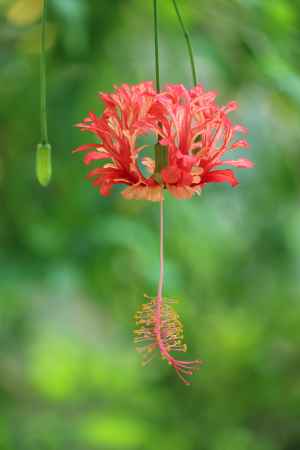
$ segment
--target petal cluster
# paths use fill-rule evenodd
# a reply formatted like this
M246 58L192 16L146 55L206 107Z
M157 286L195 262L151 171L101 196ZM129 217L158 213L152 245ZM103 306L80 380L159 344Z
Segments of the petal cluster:
M225 106L218 106L215 100L217 94L211 91L207 92L199 85L189 90L182 85L167 85L163 92L157 93L151 81L130 86L126 84L115 88L114 93L99 93L104 106L103 113L99 116L92 113L77 126L82 130L94 134L99 142L84 145L74 150L85 152L84 163L88 165L96 162L96 166L89 172L88 177L103 196L109 195L113 185L118 184L127 186L121 193L126 199L145 199L153 201L160 201L164 187L176 198L190 198L209 182L226 182L235 187L239 183L232 169L225 167L252 168L252 162L244 158L232 159L223 159L226 152L249 147L247 141L239 136L247 132L247 128L232 123L228 115L238 107L237 102L231 102ZM157 145L142 145L141 140L149 135L153 136ZM145 156L147 146L153 149L153 157Z

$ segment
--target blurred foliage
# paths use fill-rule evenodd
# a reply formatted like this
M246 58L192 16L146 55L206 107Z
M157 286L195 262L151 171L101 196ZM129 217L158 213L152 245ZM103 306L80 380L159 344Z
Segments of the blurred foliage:
M193 40L200 77L206 88L219 90L222 103L236 98L242 106L235 118L250 127L251 154L257 169L238 174L242 182L235 191L222 185L208 187L200 198L180 203L168 198L166 208L167 296L177 296L191 354L205 359L205 364L189 389L182 385L168 366L158 360L143 370L132 343L133 316L145 293L153 296L158 275L158 205L123 201L117 192L105 200L84 180L85 168L70 151L88 138L72 127L90 111L101 112L96 92L111 89L112 84L152 79L154 68L152 34L151 0L49 0L49 132L53 149L54 179L46 191L37 184L34 173L35 148L39 138L39 43L41 0L0 0L0 120L1 142L0 165L0 278L0 450L112 449L217 450L299 450L300 446L300 207L299 203L300 5L297 0L180 0ZM160 7L162 81L190 83L191 77L184 43L170 2L162 0Z

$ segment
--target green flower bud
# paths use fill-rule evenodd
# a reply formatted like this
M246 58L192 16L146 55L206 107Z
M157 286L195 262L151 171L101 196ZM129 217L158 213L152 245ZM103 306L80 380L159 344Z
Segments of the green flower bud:
M38 180L41 185L45 187L49 184L51 177L52 173L51 152L51 145L47 143L45 144L37 144L36 161L36 175Z

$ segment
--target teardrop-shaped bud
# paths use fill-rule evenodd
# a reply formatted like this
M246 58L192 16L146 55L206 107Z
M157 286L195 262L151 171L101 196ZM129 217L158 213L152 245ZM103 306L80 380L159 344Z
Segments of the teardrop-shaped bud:
M45 187L49 184L51 177L52 173L51 150L51 145L47 143L45 144L37 144L36 161L36 175L38 180L41 185Z

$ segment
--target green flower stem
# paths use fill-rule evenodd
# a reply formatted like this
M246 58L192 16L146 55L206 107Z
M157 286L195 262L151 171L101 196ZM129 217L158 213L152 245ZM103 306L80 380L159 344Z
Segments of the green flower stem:
M158 27L158 17L157 0L153 0L154 24L154 36L155 58L155 66L156 88L157 92L160 92L160 77L159 54L159 50ZM155 146L155 170L154 177L159 184L161 181L161 171L167 164L168 153L167 152L167 148L163 147L157 142Z
M41 45L40 68L40 107L41 129L41 138L42 144L48 144L47 114L47 96L46 73L46 30L47 8L47 0L44 0L43 9L42 21L41 40Z
M154 21L154 34L155 54L155 66L156 82L156 86L157 92L160 92L160 78L159 57L159 49L158 28L158 17L157 4L157 0L153 0Z
M195 87L197 84L197 77L195 63L193 51L191 43L190 36L186 28L181 14L177 3L177 0L172 0L178 19L184 35L186 42L188 50L189 55L193 81Z
M47 116L47 94L46 71L46 29L47 7L47 0L44 0L43 7L43 11L41 25L41 33L40 68L40 116L41 138L41 143L37 144L36 155L36 176L40 184L45 187L49 184L52 173L51 150L51 146L48 141Z

